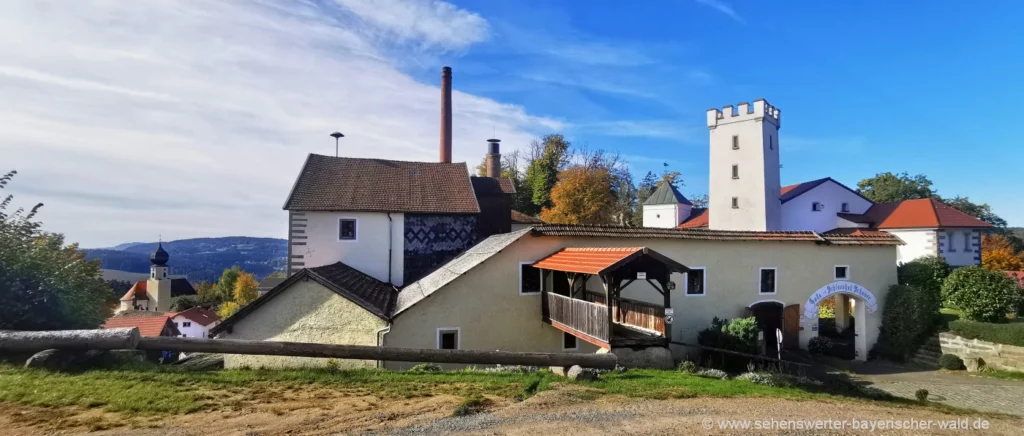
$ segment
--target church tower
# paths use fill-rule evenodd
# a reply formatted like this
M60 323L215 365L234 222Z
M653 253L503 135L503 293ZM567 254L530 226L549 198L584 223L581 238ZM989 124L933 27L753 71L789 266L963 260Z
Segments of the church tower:
M162 242L151 256L151 275L147 282L147 292L151 300L149 306L149 310L163 312L170 311L171 302L171 280L168 276L169 267L166 265L169 260L169 255L162 247Z
M741 103L735 109L730 105L720 110L712 108L707 111L707 123L710 133L709 200L709 228L716 230L738 230L769 231L781 229L780 177L778 132L781 125L781 112L762 98L751 103Z

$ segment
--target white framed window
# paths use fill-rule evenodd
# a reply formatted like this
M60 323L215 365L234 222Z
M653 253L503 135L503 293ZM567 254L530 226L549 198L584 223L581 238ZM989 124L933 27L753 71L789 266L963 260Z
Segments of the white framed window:
M519 295L539 295L541 291L541 281L542 279L541 270L532 266L533 262L519 262Z
M732 138L732 149L737 151L740 147L739 146L739 140L738 135L733 135Z
M846 213L847 213L850 211L849 207L849 203L845 203L845 202L841 204L841 212Z
M191 322L182 322L182 327L185 328L191 327Z
M948 252L956 252L955 243L955 233L953 232L947 232L946 237L948 245Z
M684 274L685 278L684 282L685 286L684 295L690 297L704 296L707 292L707 284L706 267L689 267L691 270Z
M461 349L460 345L461 337L460 328L456 327L445 327L437 329L437 349Z
M773 294L777 293L777 267L763 267L759 269L759 285L758 289L760 295Z
M338 241L357 241L358 225L358 220L355 218L346 218L339 218L338 235Z
M824 205L822 203L818 202L813 202L812 205L812 211L816 212L821 211L824 209Z
M972 232L968 231L963 233L964 245L964 251L967 252L972 251L971 248L971 243L970 241L971 233Z
M562 350L578 350L578 338L575 336L568 333L563 332L563 341Z
M849 265L834 265L834 280L850 280L850 269Z

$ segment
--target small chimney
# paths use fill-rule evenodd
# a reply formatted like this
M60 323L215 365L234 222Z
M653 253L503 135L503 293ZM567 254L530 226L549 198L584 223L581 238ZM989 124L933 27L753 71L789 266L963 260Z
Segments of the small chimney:
M488 139L488 151L485 160L486 176L492 178L499 178L501 174L501 166L500 143L500 139Z
M441 87L441 124L440 147L440 163L451 163L452 159L452 118L451 109L452 105L451 94L451 82L452 76L450 67L446 66L442 68Z

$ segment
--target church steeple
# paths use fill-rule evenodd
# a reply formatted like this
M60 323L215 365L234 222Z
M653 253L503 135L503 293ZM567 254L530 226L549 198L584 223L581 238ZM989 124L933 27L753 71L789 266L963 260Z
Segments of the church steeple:
M152 264L159 266L166 266L169 259L169 254L164 250L162 246L162 242L160 242L157 248L150 258Z

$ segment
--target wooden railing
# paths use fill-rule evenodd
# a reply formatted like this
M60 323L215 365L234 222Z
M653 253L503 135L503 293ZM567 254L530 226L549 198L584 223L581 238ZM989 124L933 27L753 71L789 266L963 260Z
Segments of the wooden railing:
M614 300L612 306L614 321L618 323L639 327L645 329L655 331L661 334L665 335L665 325L664 318L665 312L664 307L636 300L622 298L619 300ZM604 295L596 292L588 291L583 291L583 298L587 301L604 306L606 304Z
M609 342L610 336L608 317L608 310L606 306L578 299L569 298L561 295L545 292L544 296L545 310L544 315L546 320L550 322L556 322L591 337L605 342Z

